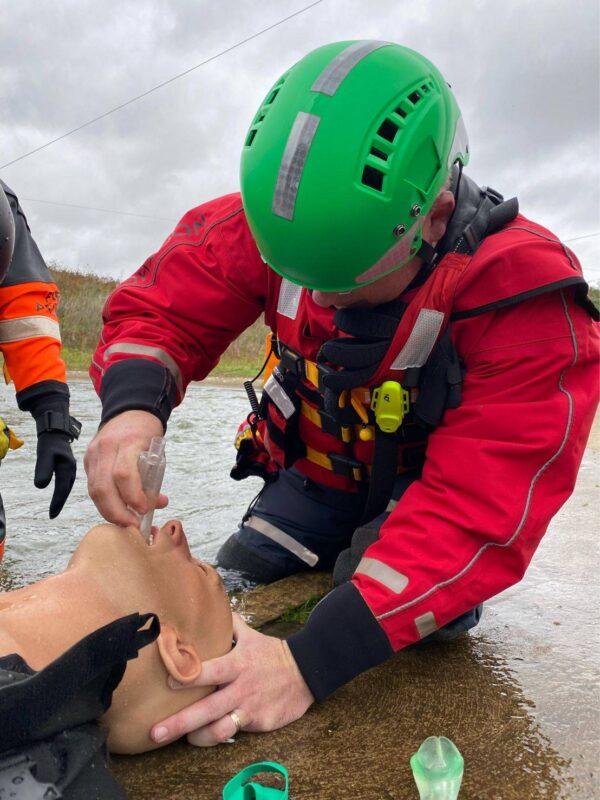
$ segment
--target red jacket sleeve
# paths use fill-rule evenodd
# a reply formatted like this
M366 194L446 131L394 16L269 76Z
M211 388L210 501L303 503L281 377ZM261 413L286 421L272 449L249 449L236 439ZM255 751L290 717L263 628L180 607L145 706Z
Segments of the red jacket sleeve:
M521 579L552 517L571 494L598 401L598 327L567 291L547 294L512 307L455 323L454 341L466 367L461 406L447 411L440 427L430 435L422 478L411 485L382 528L381 538L364 554L389 566L406 586L398 593L359 571L352 579L396 651L442 626Z
M109 297L103 311L104 325L101 340L94 356L90 373L105 406L111 406L110 416L128 408L143 408L154 375L168 373L172 382L172 403L180 402L190 381L203 379L214 367L227 347L239 334L256 320L264 309L269 291L270 272L260 257L247 226L239 194L217 199L188 212L157 253L150 257L134 275L118 287ZM136 380L124 385L118 366L136 371Z
M584 310L575 304L570 289L547 294L514 306L454 323L453 339L466 368L461 407L447 410L439 428L430 435L422 477L411 484L381 529L380 539L365 551L369 575L358 567L351 582L338 586L317 605L303 629L288 638L289 647L316 700L321 700L351 678L386 659L389 655L434 631L520 580L553 515L571 494L598 401L598 327Z

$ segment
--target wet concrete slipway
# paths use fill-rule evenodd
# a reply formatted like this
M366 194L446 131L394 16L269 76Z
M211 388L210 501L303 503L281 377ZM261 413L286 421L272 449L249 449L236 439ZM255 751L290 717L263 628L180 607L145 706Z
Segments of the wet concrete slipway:
M600 797L599 579L600 551L598 508L600 477L600 437L596 431L588 445L575 494L555 518L523 582L488 602L477 631L451 644L413 647L343 688L289 727L269 734L240 734L234 743L207 750L193 748L183 741L145 756L112 758L112 767L133 800L168 800L219 799L225 782L246 764L264 759L284 763L290 772L290 797L296 800L370 800L417 797L408 759L427 735L447 735L458 745L466 761L461 799L514 800ZM247 406L243 392L230 387L194 386L169 425L166 489L171 498L171 513L182 518L195 553L210 560L221 540L229 534L260 483L253 481L236 484L228 479L233 433ZM32 488L35 439L32 424L15 413L5 416L27 439L27 446L9 454L0 471L9 524L8 550L0 569L0 589L14 588L63 568L79 537L99 519L86 494L82 467L71 500L58 521L47 521L48 493ZM257 624L316 591L315 584L297 581L263 590L245 603L245 613ZM73 381L73 413L84 421L84 432L77 448L80 459L97 423L99 405L87 381ZM4 394L3 410L12 408L12 398ZM327 586L328 576L320 576L316 583Z

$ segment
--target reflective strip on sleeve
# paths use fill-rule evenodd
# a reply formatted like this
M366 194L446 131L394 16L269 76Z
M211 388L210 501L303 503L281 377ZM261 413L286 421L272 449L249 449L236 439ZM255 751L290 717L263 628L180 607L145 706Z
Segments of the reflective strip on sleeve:
M437 623L433 612L428 612L418 617L416 617L414 621L421 639L422 639L438 630Z
M400 594L405 589L409 582L407 577L386 564L376 559L368 557L363 557L356 568L355 573L368 576L392 591L396 594Z
M33 338L48 337L61 341L60 329L57 321L45 316L31 316L5 320L0 322L0 343L5 344Z
M298 112L287 141L280 166L272 204L272 213L289 220L293 219L297 194L307 156L320 120L318 116L304 112Z
M278 313L292 320L296 318L302 291L302 287L283 278L280 287L278 299L277 313Z
M318 563L319 557L294 539L290 535L263 519L253 515L244 523L244 527L249 527L259 532L293 554L309 566L313 567Z
M403 348L389 367L394 370L403 370L413 367L421 367L427 360L435 344L444 319L443 312L423 308L419 313L415 324Z
M336 56L319 76L311 88L312 92L318 92L330 96L334 95L340 85L350 72L362 59L375 50L391 44L388 42L373 40L357 41L343 50Z
M183 383L181 373L176 363L168 353L160 348L132 342L118 342L108 347L104 352L104 359L115 353L120 353L130 355L139 355L152 357L162 363L168 370L171 374L176 384L180 396L183 397L184 393Z

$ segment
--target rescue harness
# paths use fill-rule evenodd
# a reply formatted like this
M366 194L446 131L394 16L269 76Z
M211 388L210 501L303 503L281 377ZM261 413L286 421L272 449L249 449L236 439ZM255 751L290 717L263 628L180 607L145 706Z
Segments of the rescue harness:
M463 368L450 339L450 325L456 288L472 258L485 238L501 230L518 215L518 199L505 200L495 190L479 186L455 168L452 188L458 200L445 235L435 250L424 242L420 252L425 264L407 291L415 290L410 304L398 299L371 309L338 309L333 320L341 335L322 344L315 361L305 358L273 335L267 362L276 362L266 382L260 403L249 393L253 410L237 436L238 459L231 475L238 480L248 474L260 474L268 480L276 477L277 468L289 469L298 459L306 459L303 468L310 478L312 465L356 483L370 483L362 523L372 520L388 506L397 473L421 468L425 459L425 447L428 434L438 426L446 409L460 406ZM337 440L336 450L323 451L313 442L303 442L298 429L308 423ZM347 453L350 445L365 454L365 458L351 458Z

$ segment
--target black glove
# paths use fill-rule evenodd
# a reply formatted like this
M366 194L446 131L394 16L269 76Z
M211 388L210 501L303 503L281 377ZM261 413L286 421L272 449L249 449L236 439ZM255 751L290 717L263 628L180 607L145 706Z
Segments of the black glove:
M49 510L50 519L57 517L63 508L72 488L76 474L76 461L71 448L71 442L79 436L81 425L77 420L69 415L69 391L67 385L59 381L47 380L33 385L17 393L17 401L20 409L30 412L35 420L38 437L37 456L34 477L35 488L44 488L48 486L54 474L55 480L54 490Z
M71 448L72 438L69 433L58 430L45 430L38 434L37 451L37 458L34 476L34 484L36 488L44 488L48 486L53 476L55 477L54 489L49 509L49 516L52 520L60 514L70 493L76 477L76 461Z

